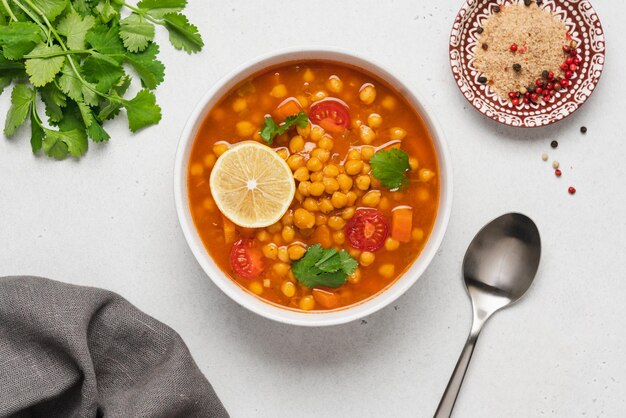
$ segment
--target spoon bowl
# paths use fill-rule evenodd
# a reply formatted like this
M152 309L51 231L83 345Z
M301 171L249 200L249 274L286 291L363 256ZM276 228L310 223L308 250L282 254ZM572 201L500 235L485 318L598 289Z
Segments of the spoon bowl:
M497 311L517 301L524 295L531 285L538 269L541 252L541 242L539 232L534 222L526 216L518 213L510 213L498 217L480 230L470 244L463 261L463 274L466 287L472 302L473 314L472 329L435 415L436 418L450 417L471 358L477 339L486 321Z

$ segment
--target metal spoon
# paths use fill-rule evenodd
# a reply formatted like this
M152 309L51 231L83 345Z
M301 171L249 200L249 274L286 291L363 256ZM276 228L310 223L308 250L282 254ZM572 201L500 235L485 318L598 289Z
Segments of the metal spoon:
M472 302L473 320L471 331L435 414L435 418L450 417L481 329L492 314L516 301L523 296L532 283L537 271L540 259L541 245L538 229L532 220L524 215L516 213L508 213L494 220L481 229L469 246L463 261L463 274L466 287Z

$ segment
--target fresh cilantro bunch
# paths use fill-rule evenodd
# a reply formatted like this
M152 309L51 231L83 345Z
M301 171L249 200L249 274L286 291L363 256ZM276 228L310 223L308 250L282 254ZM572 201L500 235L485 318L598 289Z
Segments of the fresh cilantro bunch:
M345 250L338 251L333 248L328 249L324 248L318 243L309 247L303 258L293 263L292 268L292 272L301 284L310 288L317 286L325 286L335 288L344 284L350 274L354 273L358 265L357 261Z
M264 121L264 125L259 133L264 142L270 145L273 145L273 140L276 136L284 134L289 129L294 126L305 128L308 123L308 116L305 112L301 111L296 115L292 115L287 117L282 124L278 125L271 117L266 117Z
M162 113L152 92L164 79L164 65L156 59L160 48L153 40L156 26L163 26L169 33L169 40L175 48L190 53L198 52L204 44L197 29L181 12L186 5L186 0L141 0L135 7L120 0L0 0L0 93L15 80L16 84L11 94L11 106L7 115L4 132L7 137L11 137L26 120L30 118L32 151L37 154L41 149L48 156L60 160L70 156L78 158L88 150L88 137L95 142L107 141L110 137L103 127L104 122L117 116L122 108L126 110L129 127L132 132L159 122ZM132 79L123 66L132 67L141 80L142 89L132 98L124 97ZM45 116L37 111L38 98L43 101ZM122 17L124 8L131 13Z
M373 176L380 181L383 186L391 190L400 188L406 186L408 180L405 175L410 169L409 158L406 152L397 148L393 148L389 150L381 150L375 153L370 160L371 167Z

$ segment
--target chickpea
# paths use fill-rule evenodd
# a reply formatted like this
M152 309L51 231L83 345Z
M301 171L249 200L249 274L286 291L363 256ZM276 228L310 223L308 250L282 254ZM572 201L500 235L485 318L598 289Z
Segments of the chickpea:
M360 254L359 259L359 263L363 266L368 266L372 264L375 260L375 256L373 252L365 251L364 251Z
M289 263L288 265L287 262L278 262L272 265L272 267L275 273L279 276L287 276L288 272L290 269Z
M334 207L331 202L330 199L324 198L326 199L321 199L318 205L320 211L327 214L333 211Z
M435 173L431 170L426 168L423 168L418 171L419 180L423 182L427 182L431 180L431 179L435 177Z
M310 194L313 196L320 196L324 193L325 189L325 185L321 182L315 182L311 183L311 185L309 189Z
M369 145L368 145L361 147L361 155L363 160L368 161L372 158L376 151L374 147Z
M403 129L399 127L394 127L389 130L390 139L393 140L401 140L405 138L407 134L406 130Z
M368 124L371 128L377 128L381 126L383 121L383 120L382 116L376 113L373 113L368 116L367 122Z
M323 178L323 183L325 187L325 192L328 194L332 194L338 190L339 188L339 184L337 180L333 178L327 177Z
M327 223L327 216L321 213L317 213L315 216L315 226L319 226L324 225Z
M319 171L317 172L311 173L310 178L311 181L314 182L322 182L322 181L324 177L323 172Z
M342 231L336 231L332 233L333 241L338 245L343 245L345 242L345 233Z
M342 192L346 193L352 188L353 182L352 178L351 178L347 175L342 173L337 176L337 180L339 184L339 186Z
M296 286L293 282L286 280L282 282L281 288L281 292L287 297L292 297L295 295L296 291Z
M412 231L412 239L416 241L421 241L424 237L424 231L420 228L414 228Z
M350 206L354 205L358 197L358 195L353 191L348 191L350 192L346 193L347 199L347 204Z
M305 181L309 180L309 170L305 167L300 167L294 171L293 175L294 179L298 180L299 181Z
M306 127L303 128L299 126L298 125L296 129L298 134L304 138L308 138L310 134L311 130L311 125L307 123ZM305 107L307 107L303 104L302 106Z
M348 276L348 281L352 284L356 284L360 282L361 278L361 270L358 268L356 268L354 272Z
M391 111L395 109L396 105L396 99L391 96L385 96L387 97L383 98L382 103L381 103L384 109Z
M348 251L351 256L356 259L357 259L360 257L361 253L361 251L357 249L353 248L350 248Z
M332 195L331 198L331 202L335 208L340 209L347 205L347 197L344 193L339 191L335 191Z
M216 209L216 205L214 201L211 197L208 197L203 200L202 205L204 208L210 211L214 210Z
M389 209L391 205L391 203L388 197L384 196L385 197L382 197L378 206L378 209L382 211L385 211Z
M268 243L262 247L262 252L265 257L270 259L275 260L278 254L278 248L276 244L274 243Z
M312 295L308 295L301 298L299 304L299 308L303 310L313 310L315 307L315 301Z
M381 196L381 192L378 190L372 190L368 192L361 198L361 201L364 206L371 207L377 207L380 202Z
M368 105L373 103L376 97L376 91L375 87L371 84L367 83L362 86L360 91L359 94L359 98L364 104Z
M360 173L361 171L363 166L363 162L360 160L349 160L345 162L344 166L347 174L352 175L356 175Z
M237 132L240 137L245 138L250 137L254 134L256 130L254 126L251 122L247 121L243 121L237 122L236 127Z
M409 164L412 171L414 171L418 169L419 167L419 163L417 158L412 157L410 158L409 159Z
M280 246L278 250L278 259L284 263L289 263L290 259L289 260L288 250L286 246Z
M283 240L282 235L280 232L274 234L271 239L275 244L279 246L279 258L280 256L280 247L283 243Z
M310 194L310 187L312 183L308 181L303 181L298 184L298 189L297 187L298 192L300 192L302 196L309 196Z
M270 96L277 98L282 98L286 96L287 94L287 87L283 84L276 84L272 89L270 93Z
M191 165L190 170L190 174L193 176L200 176L203 174L204 170L203 164L195 163Z
M343 83L341 79L337 76L335 75L331 75L326 82L326 86L329 91L333 93L340 93L343 89Z
M323 163L327 162L330 158L330 152L327 150L321 148L317 148L311 152L312 157L319 159L322 163Z
M400 242L390 237L388 237L385 241L385 249L388 251L394 251L399 248Z
M315 223L315 219L314 215L307 210L302 208L297 208L294 213L294 223L298 228L303 229L308 229L313 227Z
M321 171L323 167L322 161L316 157L311 157L307 162L306 166L310 171L314 172Z
M281 231L282 227L282 225L281 224L277 222L267 227L268 232L272 234L274 234Z
M296 153L302 151L304 148L305 142L303 138L299 135L297 135L292 138L291 139L289 143L289 151L292 153Z
M325 130L319 126L315 125L310 130L310 139L315 142L318 142L325 134Z
M346 220L350 219L354 216L355 212L355 208L352 206L351 206L343 209L341 217Z
M287 160L289 156L289 151L285 148L280 148L276 150L276 152L283 160Z
M303 95L300 95L296 97L296 99L299 103L302 108L307 108L310 104L310 100L309 102L308 98Z
M288 254L290 259L294 261L299 259L303 257L306 251L306 250L302 245L298 244L293 244L288 247Z
M213 151L217 156L218 157L220 156L229 149L229 145L223 142L220 142L213 145Z
M347 160L359 160L361 159L361 155L360 150L352 148L348 153Z
M311 99L313 102L318 101L325 99L328 95L325 91L318 91L312 95L311 98Z
M371 172L371 167L368 163L364 163L361 172L363 174L369 174L370 170Z
M294 199L298 202L301 203L303 201L304 197L297 188L296 191L294 195Z
M370 177L367 175L359 175L355 180L356 187L360 190L361 190L365 191L369 189L370 185Z
M305 70L303 74L303 79L306 83L310 83L314 81L315 77L313 71L309 68L305 69Z
M332 164L330 164L323 168L323 174L328 177L337 177L339 174L339 169L336 165Z
M311 198L312 197L308 197L303 201L302 205L304 209L310 212L313 212L318 211L318 205L315 199ZM295 215L294 217L294 224L295 222Z
M283 226L289 225L289 226L293 225L293 211L289 209L281 219L281 222Z
M376 139L376 135L375 133L369 126L365 125L361 125L359 128L359 135L361 140L366 144L370 144Z
M263 292L263 287L261 283L257 281L253 281L255 282L250 283L249 288L250 291L258 295L261 295Z
M346 222L342 217L338 216L332 216L328 218L328 227L332 229L338 231L344 228L346 224Z
M209 153L204 157L203 162L206 168L211 169L215 164L217 158L216 158L215 154L211 153Z
M430 192L425 188L420 187L416 192L417 199L418 201L422 201L424 202L429 200L430 198Z
M294 171L299 168L304 166L305 164L304 158L302 155L298 154L292 154L292 155L288 157L286 161L291 170Z
M246 99L242 98L238 98L232 103L232 108L234 112L239 113L245 111L247 108L247 103Z
M270 238L270 237L269 233L265 230L260 230L256 235L256 239L260 241L261 242L265 242L269 240Z
M332 138L328 136L324 136L319 140L318 145L321 149L327 150L329 151L333 148L334 144L334 142Z
M394 277L393 276L395 272L395 266L394 264L386 263L388 264L384 264L379 267L378 272L381 276L388 279L392 277Z
M290 226L284 226L282 232L282 237L284 241L288 243L292 241L295 237L295 230Z

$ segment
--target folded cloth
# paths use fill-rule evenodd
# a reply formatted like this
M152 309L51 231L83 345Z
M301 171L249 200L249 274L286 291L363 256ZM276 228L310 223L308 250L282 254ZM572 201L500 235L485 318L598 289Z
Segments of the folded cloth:
M106 290L72 285L35 277L0 277L0 417L168 417L229 417L210 384L199 370L182 339L175 331L140 311L119 295Z

